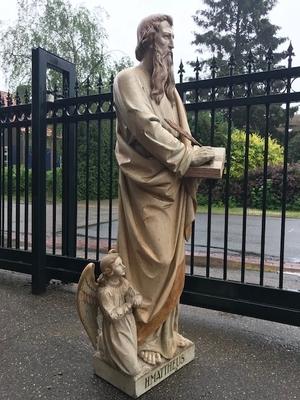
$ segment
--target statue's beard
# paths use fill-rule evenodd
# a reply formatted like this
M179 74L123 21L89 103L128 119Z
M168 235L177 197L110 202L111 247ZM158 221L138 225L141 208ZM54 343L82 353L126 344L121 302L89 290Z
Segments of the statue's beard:
M160 49L155 45L153 55L153 71L151 79L151 98L154 99L157 104L160 104L162 98L165 93L172 105L174 103L175 99L174 93L175 89L175 84L173 68L173 56L171 51L169 49L167 53L162 53Z

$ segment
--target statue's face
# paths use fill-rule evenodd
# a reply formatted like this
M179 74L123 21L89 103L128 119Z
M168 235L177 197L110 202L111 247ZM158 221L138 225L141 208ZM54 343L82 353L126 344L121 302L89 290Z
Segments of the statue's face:
M162 54L167 55L165 56L170 55L171 58L172 56L172 51L174 47L174 35L173 30L169 23L166 21L162 21L159 26L158 32L156 33L155 37L155 41L156 45L160 50Z
M126 268L122 261L122 260L119 256L115 261L113 265L113 271L114 275L119 276L124 276L125 274Z

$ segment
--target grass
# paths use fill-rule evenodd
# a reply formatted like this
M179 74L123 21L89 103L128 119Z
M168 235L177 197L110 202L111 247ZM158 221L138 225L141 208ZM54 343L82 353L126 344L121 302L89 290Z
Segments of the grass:
M242 216L243 214L243 208L241 207L232 207L228 210L230 215L235 215ZM262 215L262 211L260 209L256 209L248 208L247 211L247 215L252 216L260 216ZM220 215L224 215L225 211L224 210L224 206L213 206L212 209L212 213L215 214ZM276 217L280 218L281 216L281 210L267 210L267 216L272 217ZM291 218L300 218L300 211L287 211L286 213L286 217ZM198 206L197 211L197 212L202 213L206 213L207 211L207 206Z

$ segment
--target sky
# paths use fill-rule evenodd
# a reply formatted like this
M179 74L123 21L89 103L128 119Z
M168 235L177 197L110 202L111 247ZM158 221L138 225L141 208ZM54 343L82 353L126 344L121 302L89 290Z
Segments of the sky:
M157 13L166 13L171 15L174 20L175 46L174 51L174 61L176 72L181 59L184 63L197 58L196 47L191 45L193 38L193 31L197 28L192 18L196 10L202 8L202 0L196 0L97 0L70 0L73 5L83 5L89 8L93 8L100 5L105 9L108 14L105 24L109 37L107 48L110 54L114 59L118 59L123 55L127 55L135 62L134 52L136 44L136 28L142 18L150 14ZM287 36L292 42L295 54L293 65L296 66L300 65L300 39L299 30L300 0L278 0L277 4L270 14L271 22L278 25L282 28L280 32L281 36ZM12 23L16 15L17 8L16 7L17 0L0 0L0 19L6 24ZM0 68L0 90L7 89L4 76ZM186 71L189 71L187 66Z

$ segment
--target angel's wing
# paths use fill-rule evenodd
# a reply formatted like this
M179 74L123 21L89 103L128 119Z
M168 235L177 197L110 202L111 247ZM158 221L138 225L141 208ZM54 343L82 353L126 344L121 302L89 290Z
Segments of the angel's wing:
M97 319L98 305L97 291L98 287L95 281L95 277L94 272L95 266L93 263L89 263L82 272L78 285L76 300L77 300L77 308L79 316L84 327L95 349L97 345L98 325Z

